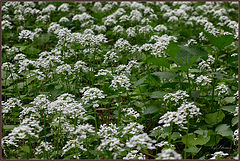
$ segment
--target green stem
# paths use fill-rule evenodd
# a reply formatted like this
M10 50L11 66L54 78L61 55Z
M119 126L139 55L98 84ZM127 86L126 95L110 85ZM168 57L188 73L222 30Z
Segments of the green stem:
M188 139L189 127L189 116L187 116L187 131L186 129L187 137L186 142L184 150L184 159L186 159L187 155L187 151L186 153L188 143Z
M96 108L94 106L94 110L95 120L95 130L97 134L98 128L97 119L97 115Z
M171 144L171 138L173 125L173 121L171 121L170 128L168 135L168 143Z
M118 109L117 107L118 111L118 116L117 125L119 126L120 125L121 113L120 105L121 101L120 103L121 99L121 95L119 95L118 100Z

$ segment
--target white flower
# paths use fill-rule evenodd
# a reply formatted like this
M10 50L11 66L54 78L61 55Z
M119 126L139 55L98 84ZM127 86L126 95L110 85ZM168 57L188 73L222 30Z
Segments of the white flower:
M103 91L97 88L84 87L80 92L84 94L83 95L82 98L81 98L84 104L90 103L90 101L94 101L92 102L93 104L93 106L97 107L99 106L98 101L100 99L106 98L104 97L107 95L103 94Z
M40 155L43 154L44 149L46 152L50 152L55 148L50 144L52 143L41 141L40 145L37 147L36 146L35 153L36 155Z
M167 102L167 103L174 102L175 102L175 105L179 104L179 102L180 100L185 101L185 99L189 97L189 96L186 92L186 91L179 90L174 93L169 93L163 96L164 98L163 100Z
M65 3L64 3L58 7L58 11L67 12L69 11L69 4Z
M103 76L108 75L106 74L112 75L112 71L107 70L103 69L100 69L98 72L98 74L94 76Z
M145 155L141 154L143 153L138 153L138 151L137 150L134 150L130 151L124 158L123 156L123 160L131 160L135 159L140 160L145 160L146 159Z
M77 20L81 22L92 19L93 17L90 15L86 13L82 13L84 14L78 14L73 17L72 20L75 21Z
M220 96L223 94L223 95L227 95L231 92L229 92L229 88L223 83L219 84L216 88L215 91L219 97Z
M56 68L56 73L59 74L68 75L72 75L72 70L70 65L68 64L64 64L59 66Z
M63 17L58 21L61 23L69 22L69 19L65 17Z
M239 140L239 129L238 129L234 131L234 140L237 141Z
M159 32L160 30L160 32L167 31L167 27L161 24L159 25L157 25L154 29L154 30Z
M208 76L199 75L201 76L197 77L196 82L196 83L202 85L200 86L205 86L210 84L211 83L211 79L209 78L208 77Z
M2 108L3 118L5 115L6 114L12 111L12 109L17 107L21 107L22 105L21 101L16 98L9 98L6 102L2 101Z
M32 32L28 30L22 30L19 34L18 38L21 39L29 39L33 41L34 38L38 36L39 35L35 32Z
M183 158L182 157L181 154L179 154L175 151L171 149L166 149L164 150L160 153L159 153L157 158L156 159L170 160L171 159L179 160Z
M213 157L209 159L223 159L221 158L228 155L228 153L224 153L221 151L217 152L213 153L215 154L211 154Z
M126 75L122 74L115 76L113 76L114 78L111 83L110 87L113 87L115 91L116 90L117 90L119 86L126 89L127 90L129 90L129 88L131 84L129 79Z

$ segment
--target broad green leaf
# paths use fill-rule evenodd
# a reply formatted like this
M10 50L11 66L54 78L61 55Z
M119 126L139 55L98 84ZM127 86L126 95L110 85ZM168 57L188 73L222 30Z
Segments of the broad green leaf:
M195 145L195 141L197 141L194 139L197 139L195 134L191 133L187 135L184 135L182 138L182 142L188 146L189 147Z
M236 117L234 117L231 122L232 122L232 126L236 126L234 125L238 124L238 116Z
M218 144L218 142L223 138L221 136L216 134L213 130L208 130L208 136L210 136L210 140L203 146L213 146L217 144Z
M199 129L199 130L194 131L194 133L201 135L204 137L207 137L208 134L208 130Z
M166 51L167 55L168 55L173 58L175 58L179 52L180 51L180 47L175 43L170 43L168 46L167 50Z
M148 135L151 136L156 137L162 135L160 134L164 133L163 129L161 128L157 128L156 130L152 130L150 134Z
M159 111L159 107L157 105L153 104L151 105L144 110L143 113L144 115L151 114L155 113Z
M30 153L30 147L27 145L23 145L21 149L23 151L27 153Z
M189 47L181 45L180 46L181 48L176 58L181 60L183 61L185 65L191 65L189 66L193 65L194 62L200 57L207 57L208 55L208 53L198 48L194 47Z
M165 58L159 58L149 57L151 58L147 58L146 62L154 65L167 67L168 69L170 66L170 65L167 59Z
M225 115L221 110L213 113L210 113L205 115L205 122L211 125L214 125L221 122L225 116Z
M225 104L229 104L235 102L235 97L227 97L223 99L223 103Z
M152 98L161 98L166 94L169 92L157 91L155 91L151 93L150 96Z
M225 124L221 124L217 126L215 130L216 133L222 136L232 136L233 135L233 131L231 129L229 125Z
M178 132L173 132L171 136L171 139L175 140L182 137L182 135Z
M137 81L135 83L133 86L136 87L144 83L147 79L148 75L145 76Z
M151 73L151 74L156 76L160 78L161 79L173 79L178 76L177 75L176 73L164 72L153 72L155 73Z
M206 32L204 32L207 38L210 42L212 44L218 48L220 50L221 50L225 47L229 45L234 41L234 37L231 35L222 35L218 37L216 37Z
M204 137L203 135L199 135L197 139L196 140L195 145L203 145L207 143L210 139L210 136Z
M3 125L3 129L6 130L10 130L14 129L17 125Z
M236 105L230 105L228 106L223 106L221 109L228 112L233 113L235 113Z
M196 154L202 149L200 148L195 147L197 146L192 146L188 148L185 150L185 151L189 153L193 153Z

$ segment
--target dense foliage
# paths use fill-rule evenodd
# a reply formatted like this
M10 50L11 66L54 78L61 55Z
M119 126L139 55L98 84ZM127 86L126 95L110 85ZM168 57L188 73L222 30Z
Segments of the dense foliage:
M238 159L238 3L234 2L4 2L2 8L2 86L3 98L2 105L3 135L2 142L4 158L11 159L193 159Z

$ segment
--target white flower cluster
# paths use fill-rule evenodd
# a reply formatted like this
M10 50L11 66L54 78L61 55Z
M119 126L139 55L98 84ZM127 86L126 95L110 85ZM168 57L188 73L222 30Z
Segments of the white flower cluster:
M93 17L90 15L86 13L82 13L84 14L79 14L75 15L72 19L73 21L77 21L77 20L81 22L92 19Z
M107 70L103 69L101 69L97 72L99 73L95 75L96 77L99 76L103 76L110 75L111 76L112 75L112 71Z
M91 103L93 103L93 107L99 107L98 100L101 99L105 98L106 96L107 95L103 94L103 91L97 88L84 87L80 92L83 93L82 100L84 104L90 103L90 101L94 101Z
M11 112L13 108L17 107L21 107L22 105L21 101L16 98L9 98L6 102L2 101L2 109L3 117L8 113L10 113Z
M141 160L145 160L146 159L145 155L141 154L143 153L138 153L138 150L134 150L130 151L124 158L123 156L123 160L135 160L133 159Z
M56 70L57 74L70 75L72 75L72 70L70 65L68 64L64 64L59 66L58 66Z
M228 153L224 153L221 151L217 152L214 152L216 153L212 154L213 157L209 159L223 159L223 157L229 155Z
M176 110L178 111L171 112L173 111L169 111L162 116L160 117L159 124L163 124L164 127L168 127L173 123L180 126L182 129L186 129L187 128L183 125L187 123L187 117L193 118L194 116L201 115L200 109L196 107L197 106L192 103L185 102Z
M64 12L68 12L69 10L69 4L65 3L64 3L58 7L58 11Z
M109 60L109 62L113 62L116 63L118 58L120 57L116 55L118 54L117 53L111 50L109 51L104 55L104 59L103 64L107 63Z
M85 120L87 119L85 115L86 110L83 108L82 104L74 100L74 96L70 94L65 93L58 97L55 101L51 102L48 106L48 112L49 114L60 113L65 114L63 115L67 116L71 118L74 118L79 117L77 118Z
M130 139L130 140L126 142L126 146L130 148L137 148L135 149L139 150L142 148L140 147L144 145L149 149L155 149L155 146L152 144L156 143L156 140L152 140L146 133L142 133L144 134L135 135L131 138Z
M143 133L143 130L144 126L140 124L135 122L132 122L128 124L123 128L121 137L122 137L127 134L135 135L138 134Z
M27 39L25 40L30 39L32 42L36 36L37 38L38 36L37 32L32 32L28 30L23 30L19 33L19 37L17 38L22 39Z
M135 118L137 118L141 115L139 113L132 108L128 108L124 109L121 111L126 112L125 116L131 116Z
M118 131L119 129L116 125L111 123L112 124L107 125L105 124L101 125L97 134L98 134L101 139L101 143L97 149L101 151L105 150L112 151L115 158L116 160L116 158L119 154L120 153L124 151L124 144L120 142L118 136L120 132Z
M76 71L80 73L81 72L87 73L90 69L88 68L86 63L80 60L76 62L74 66L74 71Z
M46 142L41 141L40 145L39 146L35 148L35 153L36 155L40 155L43 154L43 151L50 152L55 148L50 144L52 143Z
M180 104L181 102L179 101L186 101L184 100L190 96L185 92L187 91L179 90L174 93L169 93L163 96L163 100L167 102L168 103L173 103L174 101L174 105Z
M118 90L118 88L119 86L126 89L127 90L129 90L129 88L131 84L129 79L125 74L121 74L119 75L113 76L114 79L112 81L110 87L113 87L114 90Z
M215 61L215 59L212 55L208 55L208 59L206 60L207 61L203 60L198 64L201 71L212 71L211 65L213 65Z
M125 74L131 74L132 69L134 68L138 68L139 67L139 63L135 60L130 60L132 61L129 61L127 65L119 65L116 69L117 74L121 73L123 74L127 73Z
M165 34L161 36L160 37L155 35L150 38L150 42L155 41L155 43L150 45L151 49L151 55L153 55L159 57L166 57L165 50L166 50L168 45L169 45L171 41L176 42L177 42L177 38L173 36L169 36L166 34ZM145 48L141 47L140 50L144 49Z
M171 144L170 145L168 141L162 141L159 143L155 144L155 146L160 147L165 147L163 146L171 147L171 148L175 147L175 146Z
M165 149L160 153L159 153L157 158L155 159L164 160L170 160L175 159L173 160L178 160L182 159L182 158L181 154L179 154L175 151L172 149Z
M234 131L234 140L237 141L239 140L239 129L238 129Z
M196 83L202 85L200 86L205 86L210 84L211 83L211 79L207 76L201 75L198 77L197 76Z
M218 96L224 95L228 95L230 92L229 88L223 83L220 84L216 87L215 92L216 92Z
M74 139L67 141L66 145L62 148L63 151L62 156L66 154L66 153L72 149L76 149L84 151L88 151L87 150L84 146L82 141L81 143L79 136L78 135L76 139ZM79 159L81 153L77 154L76 153L74 158L76 159Z

